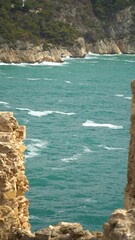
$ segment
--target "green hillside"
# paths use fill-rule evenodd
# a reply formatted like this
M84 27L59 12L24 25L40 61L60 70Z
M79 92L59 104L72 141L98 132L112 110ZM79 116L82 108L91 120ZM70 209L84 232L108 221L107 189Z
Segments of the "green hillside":
M95 18L96 16L100 21L105 20L105 21L118 11L127 7L133 4L134 0L82 0L80 1L74 0L12 0L0 0L0 44L6 43L10 44L11 43L15 44L16 40L33 42L36 46L37 45L44 42L44 48L47 48L48 43L57 44L64 46L68 46L72 45L75 40L80 36L84 36L86 40L88 39L92 41L93 39L98 37L102 37L99 32Z

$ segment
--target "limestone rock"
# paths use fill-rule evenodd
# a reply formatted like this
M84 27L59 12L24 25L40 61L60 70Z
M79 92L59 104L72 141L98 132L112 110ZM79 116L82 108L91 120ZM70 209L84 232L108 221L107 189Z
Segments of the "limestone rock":
M92 237L94 236L88 231L83 230L83 229L81 225L82 224L76 223L62 222L57 225L53 226L51 225L48 227L43 229L36 232L35 233L32 237L31 237L27 239L40 240L88 240L97 239ZM25 240L26 239L26 235L24 238L23 233L21 238L21 240Z
M24 229L30 232L30 226L28 220L28 200L24 197L24 193L28 190L28 182L25 175L24 160L24 155L25 147L22 141L25 136L25 127L19 125L15 118L14 118L12 113L0 112L0 240L5 240L14 239L14 232L18 229Z
M104 224L104 232L102 240L134 240L135 238L135 209L127 210L121 209L117 209L119 210L114 211L111 216L107 223Z
M115 42L114 40L110 40L104 39L102 40L96 41L94 44L90 45L89 46L89 51L94 53L105 54L120 54L121 52L120 48L118 46Z

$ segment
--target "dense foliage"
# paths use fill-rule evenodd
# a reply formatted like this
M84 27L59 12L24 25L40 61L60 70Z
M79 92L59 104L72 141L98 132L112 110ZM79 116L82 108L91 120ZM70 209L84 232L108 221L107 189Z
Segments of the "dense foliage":
M81 18L79 24L80 26L83 21L82 28L89 29L96 29L96 24L93 19L89 16L92 10L98 18L105 19L112 14L119 10L129 6L135 1L133 0L80 0L82 1L74 0L11 0L0 0L0 43L10 42L14 42L17 40L34 42L36 44L43 42L45 47L49 46L47 42L67 46L71 46L75 39L82 35L81 34L78 29L78 24L76 19ZM72 7L76 8L76 15L71 14ZM90 33L85 31L85 35L90 35L88 38L91 38L91 32ZM67 9L67 14L65 18L65 12ZM70 22L70 15L72 19Z
M1 0L0 5L0 41L1 43L5 41L14 42L15 40L30 41L39 44L40 41L45 42L45 46L47 46L47 42L52 43L64 45L71 45L78 36L78 31L66 22L61 21L57 18L55 13L59 14L58 13L60 6L57 2L45 0Z
M116 11L121 10L127 7L128 7L134 3L134 0L91 0L92 5L93 3L93 8L96 15L100 18L105 18L112 15L112 14L118 12Z

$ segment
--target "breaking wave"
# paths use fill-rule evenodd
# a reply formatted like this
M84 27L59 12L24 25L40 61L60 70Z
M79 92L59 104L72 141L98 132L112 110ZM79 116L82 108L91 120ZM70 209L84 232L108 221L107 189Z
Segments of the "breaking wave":
M26 108L15 108L22 111L28 111L28 114L32 116L40 117L49 115L50 114L58 114L72 116L70 115L75 115L75 113L70 113L58 111L51 111L53 110L49 111L36 111Z
M78 160L81 156L81 154L76 154L70 157L64 158L62 158L61 161L66 162L74 161Z
M107 123L100 124L98 123L93 122L95 121L88 120L82 124L83 126L88 127L101 127L113 129L123 129L123 126L109 124Z
M4 105L5 107L9 108L9 103L8 102L0 101L0 104Z
M124 96L123 94L115 94L115 96L126 99L131 100L131 97Z
M27 145L26 143L27 149L25 156L26 160L28 158L33 158L40 154L41 149L47 148L48 144L48 142L46 141L41 140L37 139L30 139L29 141L31 142Z
M103 145L98 145L98 147L111 151L116 150L126 150L124 148L114 147L110 147Z

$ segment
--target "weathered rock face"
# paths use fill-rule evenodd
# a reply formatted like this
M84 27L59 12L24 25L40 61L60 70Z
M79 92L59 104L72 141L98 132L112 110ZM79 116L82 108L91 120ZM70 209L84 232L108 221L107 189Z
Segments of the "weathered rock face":
M52 62L62 62L64 57L84 57L86 54L86 48L85 43L83 38L78 38L80 39L77 39L73 46L68 49L67 49L63 47L60 48L60 47L51 46L48 50L44 50L43 45L44 44L42 44L38 46L34 46L33 44L27 43L17 42L16 46L16 50L13 46L10 46L10 47L6 44L0 46L0 62L13 63L20 63L24 62L29 63L33 63L37 62L40 63L45 61Z
M55 240L101 240L102 238L102 233L98 232L96 232L92 235L88 230L83 230L82 225L78 223L74 223L62 222L57 225L53 226L51 225L48 227L38 231L31 235L24 231L19 231L17 232L15 240Z
M16 229L24 229L30 230L30 226L28 222L28 201L25 196L25 192L28 191L28 182L25 175L24 160L24 156L23 154L25 150L25 146L23 145L22 141L25 136L26 131L24 126L20 126L14 117L12 113L1 112L0 115L0 239L2 240L13 239L13 236Z
M12 63L20 63L24 62L29 63L42 62L46 61L57 62L62 62L61 58L61 54L63 53L70 56L70 54L67 50L66 53L62 48L61 51L55 48L49 51L44 51L42 45L38 46L34 46L31 44L26 44L26 46L24 46L24 49L16 48L18 49L13 49L12 47L8 47L8 45L1 46L0 51L0 60L1 62Z
M131 119L130 136L129 152L128 159L128 176L127 182L128 180L125 190L124 204L126 209L134 208L135 206L135 80L131 82L132 94L131 111Z
M135 238L135 209L128 210L120 209L115 211L114 211L111 216L107 223L104 224L104 232L102 240L134 240Z

